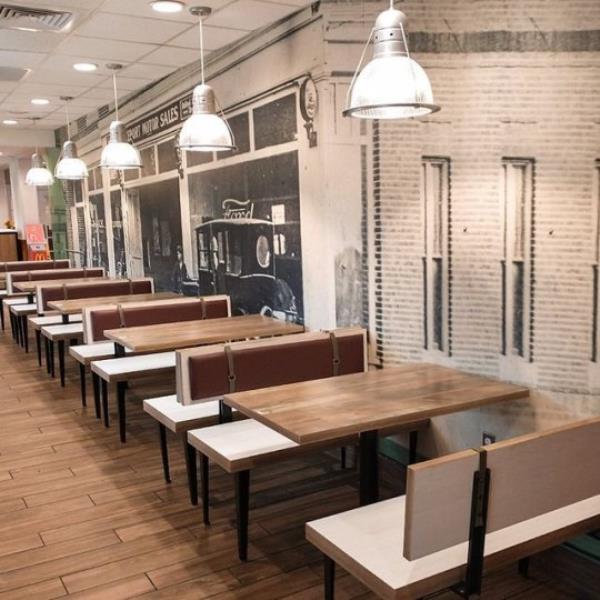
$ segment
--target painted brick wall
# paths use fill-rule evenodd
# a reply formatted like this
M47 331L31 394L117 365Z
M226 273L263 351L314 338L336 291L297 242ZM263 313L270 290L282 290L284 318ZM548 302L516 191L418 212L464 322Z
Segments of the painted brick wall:
M597 197L593 188L595 162L600 156L600 1L462 1L407 0L400 7L408 14L411 37L419 47L437 50L414 54L430 76L436 101L444 108L424 122L381 122L373 128L375 267L378 277L377 306L378 347L384 365L406 360L431 359L423 353L423 282L421 261L423 242L420 181L422 155L446 156L451 159L452 285L452 357L438 360L472 371L526 383L540 391L531 415L539 422L551 421L564 411L575 414L600 411L600 396L595 384L598 366L591 362L593 295L592 263L595 259ZM525 157L535 159L533 253L535 257L533 323L534 362L504 359L500 354L502 317L500 261L502 257L501 167L503 157ZM510 430L505 417L515 418L515 407L485 412L504 416L505 422L491 422L500 430ZM476 431L464 435L468 443L477 443L480 433ZM531 51L521 52L518 45L526 38Z

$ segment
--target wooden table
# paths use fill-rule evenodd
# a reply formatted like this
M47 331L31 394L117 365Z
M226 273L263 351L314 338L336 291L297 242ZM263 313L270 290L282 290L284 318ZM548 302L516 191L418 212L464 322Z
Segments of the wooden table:
M137 353L160 352L213 343L219 343L250 338L275 336L304 332L303 326L260 315L245 315L241 316L160 324L154 325L107 330L103 333L106 338L115 342L115 355L120 356L124 354L125 348Z
M13 283L13 288L22 292L27 292L30 303L33 301L33 295L36 291L38 286L54 286L59 287L65 284L87 282L95 282L99 280L108 281L112 279L98 275L97 277L85 277L64 279L34 280L18 281Z
M367 504L378 500L377 447L379 431L449 413L470 409L497 402L526 398L530 394L527 388L476 375L472 375L453 369L426 363L409 363L399 367L232 394L223 397L226 404L259 421L298 443L332 440L353 434L360 434L360 504Z
M130 302L139 302L180 298L181 296L172 292L157 292L155 293L149 293L122 295L118 295L53 301L48 302L48 308L56 311L63 315L63 321L68 322L69 315L82 313L83 309L108 304L120 304Z

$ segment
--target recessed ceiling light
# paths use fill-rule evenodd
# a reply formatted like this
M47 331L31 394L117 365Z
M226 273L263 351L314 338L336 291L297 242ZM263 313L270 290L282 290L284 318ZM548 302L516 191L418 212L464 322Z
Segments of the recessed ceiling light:
M81 72L92 72L97 70L98 66L97 64L91 63L77 63L73 65L74 69Z
M38 105L47 105L51 102L47 99L43 98L35 98L31 100L31 104Z
M177 13L182 11L184 7L184 3L178 0L155 0L150 3L154 11L162 13Z
M17 123L19 122L13 119L6 119L1 122L5 125L10 125L10 126L19 124Z

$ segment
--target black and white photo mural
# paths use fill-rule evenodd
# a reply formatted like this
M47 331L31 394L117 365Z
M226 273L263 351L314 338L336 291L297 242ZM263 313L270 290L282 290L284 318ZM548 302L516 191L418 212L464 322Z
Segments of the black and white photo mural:
M281 146L297 140L296 95L291 94L229 119L239 148L234 156L245 159L225 166L218 160L205 163L202 170L188 175L194 274L183 286L185 294L230 294L234 314L260 313L302 323L304 318L301 251L298 150L285 151ZM249 117L252 121L253 140L250 138ZM252 158L259 149L263 157Z
M91 232L91 266L96 267L103 267L108 273L109 269L109 263L107 243L107 239L106 222L104 204L104 197L102 193L89 195L90 230Z
M179 263L182 243L180 202L179 193L179 183L177 179L172 179L139 187L139 209L144 275L153 278L156 291L172 291L181 292L181 277Z
M116 277L127 277L127 266L125 248L123 221L121 198L121 190L113 190L110 195L112 230L112 235L114 252L115 270Z

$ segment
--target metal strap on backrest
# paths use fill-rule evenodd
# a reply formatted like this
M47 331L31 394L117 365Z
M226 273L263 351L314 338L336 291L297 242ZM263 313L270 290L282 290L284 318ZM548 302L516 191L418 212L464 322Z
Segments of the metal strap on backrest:
M206 319L207 311L206 302L204 298L200 296L199 300L201 304L201 316L202 320Z
M123 310L122 304L118 304L117 307L119 319L120 326L121 328L125 327L124 311Z
M336 335L334 331L330 331L329 334L332 346L332 356L333 354L332 370L333 376L338 376L340 371L340 363L339 346L339 342Z
M27 273L28 280L27 278L28 281L32 281L32 273L33 272L29 271Z
M64 299L66 300L70 299L68 297L68 291L67 284L62 284L63 292Z
M233 352L230 345L225 345L224 350L228 363L228 373L229 389L229 393L234 393L236 390L236 379L234 363L234 357Z
M455 591L467 599L474 595L480 596L483 573L486 530L489 499L490 479L490 471L487 467L487 452L485 448L477 448L473 450L479 453L479 468L474 474L473 481L468 552L467 568L464 582L460 584Z
M131 296L133 293L133 280L131 279L129 279L129 292Z
M86 267L83 267L83 275L85 279L87 271Z

